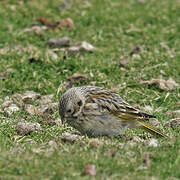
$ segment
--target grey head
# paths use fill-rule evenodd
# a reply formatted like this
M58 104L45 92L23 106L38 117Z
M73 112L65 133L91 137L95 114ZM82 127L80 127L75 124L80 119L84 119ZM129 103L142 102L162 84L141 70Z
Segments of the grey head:
M83 107L84 107L85 101L85 95L84 97L82 89L77 87L73 87L65 92L62 96L60 100L59 107L59 113L62 119L62 122L64 122L64 119L69 118L77 118L78 116L81 112Z

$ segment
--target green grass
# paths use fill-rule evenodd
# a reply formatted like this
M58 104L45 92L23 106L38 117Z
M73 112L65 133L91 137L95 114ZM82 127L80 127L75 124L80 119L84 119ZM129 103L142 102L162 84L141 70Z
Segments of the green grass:
M23 93L27 90L32 90L43 95L54 94L57 102L64 91L57 94L58 88L62 82L66 82L68 77L77 72L90 75L90 81L95 81L97 85L113 89L120 86L118 93L127 101L132 104L138 104L142 107L148 105L152 106L159 121L163 124L171 118L164 114L169 110L179 110L177 104L180 100L180 89L169 91L169 96L165 99L168 92L159 89L153 86L141 86L139 81L162 77L167 80L170 76L180 85L180 32L180 4L178 0L173 0L146 1L142 3L137 0L99 0L85 1L81 0L71 1L71 8L63 11L59 10L63 1L47 0L17 1L9 0L0 2L0 49L9 50L0 54L0 72L4 72L8 67L14 71L4 80L0 77L0 102L2 103L6 96L11 96L16 93ZM8 117L5 113L0 112L0 179L118 179L180 179L180 145L179 130L164 129L166 133L174 137L170 140L166 139L159 140L160 146L156 148L149 147L146 141L142 143L138 142L132 146L128 140L117 138L110 139L98 138L102 145L93 147L89 142L90 138L71 144L62 142L60 138L62 133L68 129L60 126L42 125L43 131L25 136L18 136L14 126L22 119L33 122L39 122L42 117L36 116L30 116L22 110ZM52 59L48 60L46 54L49 48L45 43L51 38L59 38L66 36L70 37L73 43L86 41L98 48L97 52L92 53L81 56L70 56L63 60L63 53L59 52L59 57L56 61ZM72 18L75 24L75 30L45 31L40 35L24 33L23 30L30 27L40 17L50 18L53 23L67 17ZM93 178L84 174L85 164L96 164L97 175ZM138 169L143 163L143 156L145 152L150 152L150 167L146 169ZM140 47L139 58L130 57L130 53L135 47ZM121 57L127 59L131 62L122 69L118 62ZM51 152L48 142L55 139L57 143L57 148ZM139 130L129 130L129 136L145 134ZM105 156L105 152L116 149L115 157ZM33 57L39 58L42 62L34 63L29 63L29 59ZM76 86L85 85L90 82L86 82L75 84ZM155 111L158 107L163 107L161 112ZM59 117L57 109L54 116ZM162 43L166 44L167 48L163 47ZM31 51L29 46L34 47ZM92 78L89 73L94 74ZM163 70L164 74L159 73Z

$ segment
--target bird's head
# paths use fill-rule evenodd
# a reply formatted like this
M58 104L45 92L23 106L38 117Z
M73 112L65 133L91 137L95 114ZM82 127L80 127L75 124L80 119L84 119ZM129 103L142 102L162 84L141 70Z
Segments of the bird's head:
M85 103L85 99L82 93L78 88L75 87L70 89L63 94L60 100L59 107L59 113L62 119L62 123L64 123L64 120L70 118L70 119L75 118L77 118L79 114L80 114Z

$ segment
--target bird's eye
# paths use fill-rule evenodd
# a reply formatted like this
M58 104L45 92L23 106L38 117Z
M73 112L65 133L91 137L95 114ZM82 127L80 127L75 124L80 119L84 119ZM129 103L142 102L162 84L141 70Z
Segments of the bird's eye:
M71 113L71 109L70 109L66 111L69 113Z
M77 102L78 106L81 106L82 105L82 101L81 100Z

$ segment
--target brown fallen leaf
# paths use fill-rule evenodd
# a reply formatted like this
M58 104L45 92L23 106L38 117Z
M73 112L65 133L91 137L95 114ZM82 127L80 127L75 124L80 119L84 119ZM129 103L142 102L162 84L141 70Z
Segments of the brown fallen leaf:
M75 29L75 26L73 20L70 18L67 18L63 19L59 22L57 24L54 30L60 29L64 29L73 30Z
M96 166L94 165L90 165L88 163L85 167L85 174L89 176L95 176L96 174Z
M69 81L73 83L81 83L87 81L89 78L87 74L74 73L71 77L68 78L68 82Z
M43 25L45 25L49 27L52 26L52 23L50 19L43 17L41 17L36 20L41 23Z
M180 128L180 118L175 118L177 119L173 119L165 123L165 126L168 127L173 128L171 129Z
M173 90L177 88L179 85L171 78L167 79L169 80L159 79L154 79L147 81L141 81L140 84L144 86L149 85L156 85L159 89L169 91L169 90Z

